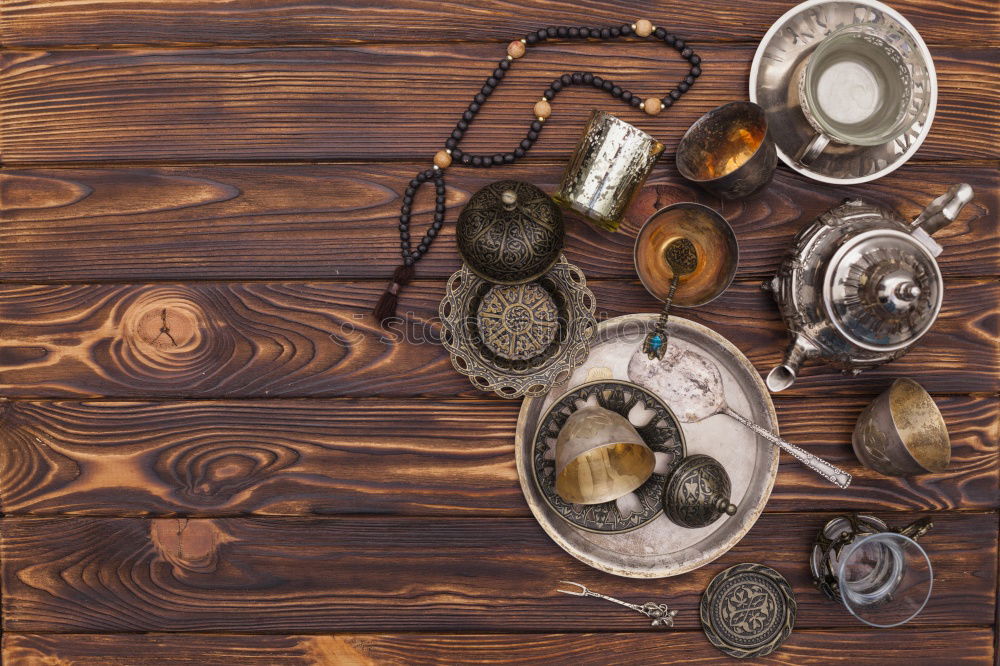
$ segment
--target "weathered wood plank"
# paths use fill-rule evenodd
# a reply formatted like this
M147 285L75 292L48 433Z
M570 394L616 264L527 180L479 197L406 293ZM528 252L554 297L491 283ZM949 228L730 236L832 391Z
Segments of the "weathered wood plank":
M732 551L711 565L668 581L625 580L596 572L558 549L531 518L411 518L299 519L295 518L161 519L65 517L59 518L4 518L0 524L2 535L3 629L16 632L227 631L252 629L257 633L413 630L550 632L604 630L654 631L641 616L627 616L613 605L581 600L555 592L558 579L574 580L633 599L663 596L678 610L677 625L687 629L699 628L697 605L708 581L725 567L749 559L773 566L786 576L796 592L799 628L857 627L856 619L824 598L811 584L805 563L815 532L831 514L767 514ZM935 528L922 541L935 565L935 591L924 611L910 624L935 627L989 623L996 605L997 513L949 512L935 515ZM917 513L887 516L894 524L914 519Z
M283 165L109 169L35 169L0 173L0 223L0 279L34 282L218 279L385 278L399 262L398 219L401 191L420 166L373 163L361 165ZM770 187L751 200L723 204L682 181L671 160L663 160L629 212L627 222L618 234L600 233L576 218L568 218L566 254L591 277L633 277L632 248L639 226L658 206L689 199L722 209L741 239L740 276L771 275L800 225L849 196L859 196L896 210L909 220L953 182L970 182L977 197L956 222L936 234L946 251L938 259L946 276L990 276L1000 274L998 179L995 169L913 164L862 188L825 186L781 168ZM526 164L484 172L464 169L449 179L449 224L419 267L420 277L445 277L459 267L453 232L455 219L473 192L497 178L510 177L535 183L547 191L555 191L563 165ZM417 194L415 229L427 225L434 194L428 189Z
M544 666L555 663L605 666L611 653L618 663L643 664L739 663L717 652L699 631L674 630L662 637L646 633L546 634L405 634L249 635L187 634L5 634L3 654L10 664L66 663L75 666L182 666L227 666L235 662L252 666L374 666L378 664L431 664L456 663L525 664ZM795 630L778 651L757 663L827 666L835 655L849 656L851 664L877 666L919 666L925 664L989 664L993 656L992 631L985 628L936 629L907 627L888 630L872 630L860 627L837 631Z
M324 48L191 49L180 50L138 49L5 52L0 93L0 148L7 164L96 161L163 161L306 160L416 158L428 159L441 145L504 51L499 44L458 44L450 46L365 45ZM594 70L641 94L664 94L686 72L681 60L661 44L638 44L628 49L599 44L563 44L546 47L545 56L520 60L478 117L462 149L492 153L511 151L526 133L532 105L554 77L569 71ZM662 139L670 155L682 133L699 115L718 104L747 97L747 74L754 49L752 45L722 45L703 48L704 75L676 106L654 119L591 88L563 92L532 156L564 159L578 138L592 105L613 110ZM916 157L923 159L992 159L1000 155L996 139L1000 121L995 112L1000 96L1000 72L991 65L993 50L968 46L935 48L940 94L933 129Z
M554 3L537 0L484 0L474 3L449 3L446 7L429 0L384 3L359 1L328 3L281 0L267 2L203 0L141 0L110 4L96 0L75 0L55 4L38 0L8 0L0 26L0 36L7 46L82 44L234 44L323 43L353 41L404 41L509 40L549 25L616 26L644 16L695 43L710 40L757 40L791 4L782 0L751 0L735 5L717 0L691 4L586 0L570 3ZM906 16L929 42L981 44L1000 41L1000 16L990 0L952 0L946 4L927 0L898 0L892 6Z
M356 514L528 516L513 463L513 443L519 404L501 400L374 400L354 400L178 402L21 402L8 404L0 423L0 512L9 515L149 515L153 516L306 515ZM887 478L860 467L850 449L854 421L866 402L859 400L822 401L782 398L776 401L783 435L848 470L856 477L848 491L837 489L785 456L767 511L799 511L807 508L869 510L875 505L884 510L990 510L1000 505L1000 463L996 446L999 403L996 398L938 397L953 443L952 463L947 473L906 478Z
M403 291L399 312L407 317L385 331L375 323L369 311L386 285L382 282L207 283L132 285L0 286L0 327L5 335L0 348L0 395L10 397L107 396L124 397L231 397L432 396L477 395L467 380L452 369L447 352L436 342L439 328L437 309L445 287L441 282L413 284ZM949 393L995 392L1000 384L998 344L1000 285L996 281L950 280L940 319L912 352L899 361L856 377L843 377L828 366L809 365L788 395L873 395L889 377L916 375L929 391ZM776 308L756 282L735 283L722 297L708 305L683 313L731 338L760 370L766 370L779 361L787 339ZM636 281L591 281L600 316L658 310L660 306Z

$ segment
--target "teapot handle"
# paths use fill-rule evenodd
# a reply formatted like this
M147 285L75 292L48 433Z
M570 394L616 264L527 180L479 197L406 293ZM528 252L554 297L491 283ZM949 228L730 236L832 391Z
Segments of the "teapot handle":
M922 230L929 235L933 234L956 219L966 204L972 201L974 195L972 187L964 182L952 186L947 192L933 200L920 214L913 222L913 226Z

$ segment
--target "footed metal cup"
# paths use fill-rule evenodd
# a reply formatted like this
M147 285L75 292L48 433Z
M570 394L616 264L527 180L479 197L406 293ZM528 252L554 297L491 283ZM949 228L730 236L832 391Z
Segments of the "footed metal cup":
M556 474L556 491L565 501L577 504L597 504L612 501L640 487L652 474L655 463L654 455L628 419L614 412L599 406L587 406L571 414L557 436L555 452Z

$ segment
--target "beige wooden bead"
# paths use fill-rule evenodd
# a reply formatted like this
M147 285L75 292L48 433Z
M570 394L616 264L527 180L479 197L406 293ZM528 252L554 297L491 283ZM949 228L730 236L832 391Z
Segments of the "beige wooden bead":
M652 97L645 100L643 106L645 112L650 115L657 115L662 109L662 103L658 98Z
M450 166L452 162L451 156L444 150L440 150L435 153L433 160L434 164L441 169L444 169Z
M637 36L646 37L652 33L654 28L651 22L645 19L640 19L635 22L635 25L634 31Z
M509 43L507 50L508 55L514 58L520 58L525 54L526 48L524 43L519 40L516 40Z
M533 108L533 113L537 118L546 119L550 116L552 111L551 106L548 101L543 99L537 102L536 103Z

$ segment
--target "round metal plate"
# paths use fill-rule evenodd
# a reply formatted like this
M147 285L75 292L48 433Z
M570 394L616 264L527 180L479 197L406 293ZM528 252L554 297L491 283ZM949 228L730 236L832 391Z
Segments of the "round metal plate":
M531 451L538 424L551 404L568 391L590 381L610 379L628 381L628 363L656 322L656 314L639 314L613 318L598 325L589 356L563 386L555 387L546 395L526 398L522 404L515 436L515 454L522 491L536 519L552 540L575 558L593 567L616 575L640 578L657 578L682 574L712 562L738 543L756 522L770 494L778 470L778 448L723 415L683 426L686 453L703 453L719 460L732 480L731 502L739 507L735 515L725 516L707 527L691 529L675 525L663 514L639 528L623 534L602 534L590 532L564 521L549 505L533 480ZM777 418L768 392L756 370L734 345L708 328L678 317L670 318L670 344L686 347L712 359L721 370L728 405L764 427L777 433Z
M643 388L629 382L607 380L585 384L567 393L552 404L542 419L535 435L531 454L533 479L549 507L565 520L585 530L606 533L623 533L640 527L663 513L662 496L666 475L679 464L685 454L683 433L675 416L662 400ZM636 427L637 432L654 453L662 453L669 457L668 466L661 475L656 473L634 492L641 511L624 514L615 502L587 505L572 504L562 499L555 490L555 474L554 451L556 438L569 416L577 410L577 402L587 404L589 400L596 400L596 404L628 418L635 407L648 414L648 421Z
M936 73L930 53L916 29L898 12L876 0L859 0L852 2L821 0L808 0L791 9L775 22L762 39L752 62L749 89L750 100L765 108L771 133L781 160L793 170L817 181L839 184L863 183L882 177L904 164L916 151L929 133L936 109L937 93ZM883 22L909 34L923 58L928 70L930 103L908 132L889 143L872 147L832 144L808 167L796 163L793 158L797 150L815 133L798 104L798 80L808 55L829 34L842 26L870 22Z
M703 629L710 642L722 652L736 658L762 657L775 651L789 636L795 622L797 607L788 581L777 571L759 564L743 563L726 569L712 580L701 599L700 614Z

